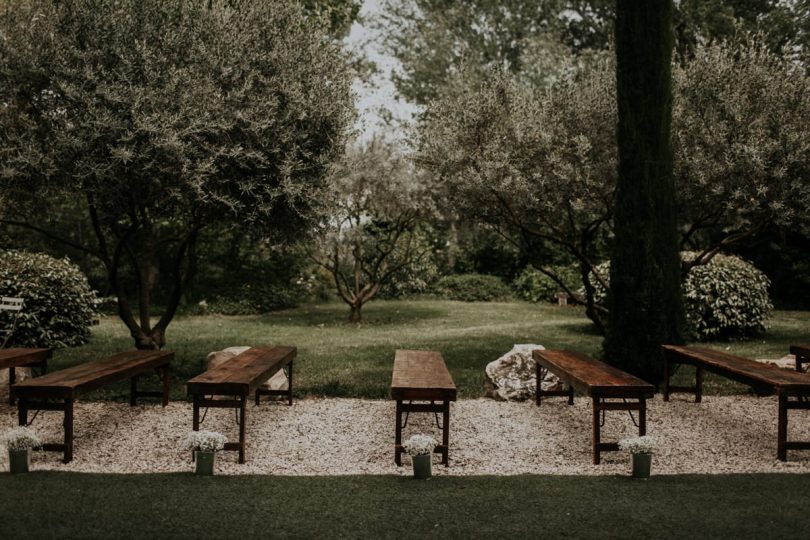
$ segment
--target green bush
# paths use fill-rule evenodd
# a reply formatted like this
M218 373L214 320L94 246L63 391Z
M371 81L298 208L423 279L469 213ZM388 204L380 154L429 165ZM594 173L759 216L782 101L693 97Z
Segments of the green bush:
M512 284L513 289L519 298L532 302L554 302L556 293L562 290L559 284L542 272L529 265L516 277ZM566 266L553 266L548 269L559 276L568 288L572 290L577 290L581 282L577 265L570 265Z
M211 301L206 300L200 301L195 308L188 310L189 314L254 315L298 306L298 299L303 293L293 286L286 287L270 284L256 286L247 285L232 295L222 295L214 296Z
M704 341L716 338L742 338L765 331L772 306L768 290L770 282L767 276L751 264L737 256L717 254L708 264L694 267L688 273L682 285L688 326L693 338ZM609 285L610 262L606 262L595 267ZM599 304L605 301L605 289L595 282L595 299ZM680 257L684 260L692 260L698 254L691 252L682 252Z
M90 334L90 327L96 317L95 304L96 296L89 286L87 279L77 266L66 259L57 259L42 253L33 253L22 251L1 251L0 256L0 295L24 298L24 306L21 312L0 311L0 327L14 330L8 342L8 347L72 347L86 343Z
M470 302L503 300L510 297L510 289L501 279L495 276L479 274L463 274L447 276L440 279L436 286L436 293L443 298L451 300L457 300Z

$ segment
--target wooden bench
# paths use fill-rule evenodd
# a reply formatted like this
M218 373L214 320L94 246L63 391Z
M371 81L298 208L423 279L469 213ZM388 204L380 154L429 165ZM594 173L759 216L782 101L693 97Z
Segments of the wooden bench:
M777 459L786 462L788 449L810 449L810 442L787 442L788 409L810 409L810 402L804 400L810 395L810 376L752 360L705 348L664 345L665 366L664 389L664 401L668 401L672 392L694 392L696 404L701 402L703 371L709 371L752 387L758 395L778 394ZM688 364L696 367L695 387L674 386L669 383L673 364Z
M646 400L654 396L654 386L636 377L604 363L577 352L565 350L533 350L533 357L536 363L537 385L536 404L540 406L542 396L568 396L568 405L573 405L574 390L591 398L593 415L592 420L593 435L592 446L594 464L600 464L601 452L619 450L617 442L601 442L601 428L604 411L613 410L628 411L632 419L632 411L639 411L638 425L639 435L646 435ZM568 385L568 390L543 391L541 385L546 370L554 374ZM621 398L622 402L614 401Z
M195 377L187 382L187 392L193 399L193 430L199 430L200 422L200 407L221 408L238 408L239 443L227 442L224 449L239 452L238 463L245 463L245 432L246 404L249 396L254 395L258 406L261 395L285 395L289 406L293 403L293 362L297 354L296 347L267 347L265 348L252 348ZM284 390L272 390L260 388L268 379L282 369L287 369L288 388ZM216 396L225 396L230 399L217 399Z
M12 386L12 395L18 399L18 419L20 425L28 425L28 410L55 410L64 411L64 444L43 444L43 450L64 452L64 462L68 464L73 458L74 402L78 395L121 381L130 379L130 405L135 406L137 397L161 397L163 406L168 405L170 363L175 353L168 351L144 350L134 350L116 354L106 359L82 364L17 383ZM154 370L158 371L162 376L162 391L138 391L137 386L138 377Z
M44 375L47 371L47 362L52 356L52 349L48 348L12 348L8 349L0 349L0 369L9 369L9 403L11 406L15 405L15 400L11 393L11 386L15 384L16 380L16 373L15 368L20 367L36 367L40 369L40 375Z
M441 354L435 351L413 350L397 350L395 355L391 387L391 398L396 400L395 461L397 466L402 466L401 455L404 450L402 443L402 430L407 424L409 414L413 412L426 413L435 413L438 426L438 415L442 412L443 420L439 426L442 431L442 443L434 448L434 452L442 454L442 464L449 466L449 449L450 401L456 401L457 390ZM404 425L401 418L404 412L406 416ZM414 401L429 402L431 403L413 403Z
M798 345L790 345L790 353L795 355L796 371L805 372L803 364L810 363L810 344L802 344Z

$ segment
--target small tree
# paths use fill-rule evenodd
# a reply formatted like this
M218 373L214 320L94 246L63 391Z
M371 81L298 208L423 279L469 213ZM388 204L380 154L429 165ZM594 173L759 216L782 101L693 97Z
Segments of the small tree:
M22 0L0 10L0 178L0 224L37 231L100 260L118 300L118 312L139 348L160 348L166 343L165 330L174 316L186 284L193 278L199 233L212 224L234 224L257 231L276 232L291 240L312 229L327 191L326 170L343 145L344 133L352 118L351 82L343 55L331 38L306 18L299 5L279 0L176 0L65 0L58 2ZM77 239L64 233L50 211L70 199L72 208L81 208L90 238ZM158 257L172 260L172 286L167 296L158 301L167 308L156 322L152 316Z
M381 287L425 256L431 247L420 230L425 226L423 219L430 207L430 198L423 183L410 163L388 143L375 139L364 146L352 148L333 172L334 184L334 205L328 230L317 251L313 252L313 259L333 276L338 296L350 306L349 321L355 323L362 320L362 307L376 296Z

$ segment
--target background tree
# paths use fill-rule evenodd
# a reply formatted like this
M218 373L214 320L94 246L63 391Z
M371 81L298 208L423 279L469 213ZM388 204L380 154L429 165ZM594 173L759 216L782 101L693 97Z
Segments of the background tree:
M375 297L382 287L424 257L430 249L430 244L422 233L425 218L431 207L429 194L412 166L393 146L379 139L375 139L363 146L350 149L343 160L333 171L335 204L331 212L330 231L323 237L319 250L313 253L313 259L333 276L338 296L350 306L349 322L361 322L363 306Z
M3 225L35 231L100 260L118 301L118 313L140 348L163 347L166 329L195 270L192 257L204 227L229 222L257 230L284 232L291 239L310 229L320 215L327 184L325 172L342 147L345 130L352 120L351 84L342 54L332 40L303 14L299 6L279 1L238 0L203 3L186 0L168 3L157 0L67 0L56 3L25 0L0 12L0 131L5 135L0 157ZM89 235L81 241L61 234L50 210L67 202L81 208ZM157 322L152 321L157 258L171 259L172 277L169 294L159 301L166 307ZM137 316L130 302L137 300Z
M672 109L672 0L654 0L639 3L629 0L620 0L617 4L616 34L618 127L617 136L619 161L614 214L614 232L608 300L610 312L604 351L606 361L650 381L658 382L663 374L662 343L681 343L683 337L684 311L681 293L671 127Z

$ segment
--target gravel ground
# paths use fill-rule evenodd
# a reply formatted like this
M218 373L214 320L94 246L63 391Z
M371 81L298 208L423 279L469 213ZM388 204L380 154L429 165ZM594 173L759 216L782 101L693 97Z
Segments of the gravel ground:
M248 406L247 464L238 465L235 451L221 454L216 464L218 474L328 475L355 474L411 474L406 455L404 468L393 464L394 403L390 401L350 399L305 399L296 401L292 407L264 402L260 407ZM551 398L538 408L532 403L497 402L487 399L461 400L451 406L450 468L438 466L439 455L434 456L434 475L503 475L526 474L601 475L626 474L629 470L629 457L622 452L604 453L602 466L591 465L591 400L578 397L574 406L566 406L564 398ZM657 436L663 442L652 463L655 474L779 472L810 473L810 451L790 451L786 464L776 460L776 399L747 396L715 397L705 395L703 404L694 404L681 395L665 404L659 396L648 403L648 434ZM69 465L61 464L61 453L34 452L32 469L116 473L139 473L191 471L190 454L180 447L191 424L191 404L175 401L165 408L155 405L142 405L132 408L124 404L104 402L77 402L75 421L75 459ZM602 438L603 442L637 434L627 412L608 412ZM234 440L238 434L233 410L211 409L202 427L226 433ZM33 426L46 442L59 442L62 413L41 412ZM791 411L789 440L810 440L810 423L804 411ZM413 414L404 435L428 431L439 437L432 415ZM16 425L16 410L4 401L0 408L0 433ZM0 452L0 471L7 468L7 452Z

